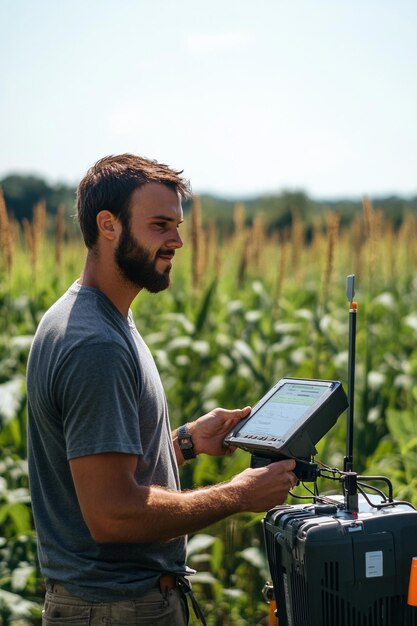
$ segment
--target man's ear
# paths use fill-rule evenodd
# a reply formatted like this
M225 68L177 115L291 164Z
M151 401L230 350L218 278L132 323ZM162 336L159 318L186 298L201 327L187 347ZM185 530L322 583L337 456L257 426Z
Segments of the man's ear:
M98 213L96 219L98 230L103 237L109 241L114 241L117 237L118 231L120 227L117 218L110 211L104 210Z

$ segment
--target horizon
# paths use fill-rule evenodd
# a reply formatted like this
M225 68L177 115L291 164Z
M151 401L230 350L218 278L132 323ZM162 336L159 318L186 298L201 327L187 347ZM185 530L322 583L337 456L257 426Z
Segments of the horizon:
M262 191L256 194L250 194L243 196L236 196L207 191L197 192L192 191L192 196L196 196L200 197L207 196L219 200L229 202L250 202L255 201L260 198L280 196L286 194L298 193L305 194L308 199L316 203L323 203L354 202L352 203L362 202L365 197L370 199L372 203L393 199L398 199L404 201L413 201L417 200L417 192L409 194L396 194L384 193L371 196L367 193L360 196L345 196L323 197L317 197L307 193L304 189L281 189L266 191ZM62 185L67 188L76 190L78 183L73 184L60 180L54 182L47 179L46 177L34 172L24 172L12 171L0 177L0 186L5 179L10 176L33 177L43 181L49 188L54 189Z

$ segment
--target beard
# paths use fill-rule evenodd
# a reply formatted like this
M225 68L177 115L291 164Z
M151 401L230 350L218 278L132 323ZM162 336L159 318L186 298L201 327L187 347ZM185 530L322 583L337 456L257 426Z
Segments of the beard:
M169 273L171 268L169 266L164 272L160 272L155 268L156 256L154 259L145 247L140 245L131 234L128 226L124 226L118 246L115 253L115 260L122 275L125 280L136 287L143 288L152 293L156 293L165 289L170 285L170 278Z

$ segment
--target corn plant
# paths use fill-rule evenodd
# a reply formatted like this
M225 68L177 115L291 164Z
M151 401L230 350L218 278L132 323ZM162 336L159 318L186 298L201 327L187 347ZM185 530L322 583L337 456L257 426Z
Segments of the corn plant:
M417 398L417 278L416 219L407 213L397 227L365 198L363 212L346 224L333 212L316 216L312 225L304 222L300 211L294 210L291 226L270 233L261 214L249 224L243 203L236 206L227 228L205 219L200 200L193 202L191 228L185 234L185 248L176 254L171 288L157 295L142 293L132 306L136 323L155 356L167 395L173 428L217 406L232 408L253 405L275 381L284 376L338 379L346 386L348 314L344 290L346 274L355 273L357 279L358 323L354 453L357 469L362 473L385 473L394 480L395 494L417 504L415 489L417 442L415 405ZM34 209L33 220L21 226L11 220L0 197L0 581L0 624L37 624L43 590L36 557L36 540L31 513L26 466L26 415L25 366L31 339L43 312L80 274L85 253L82 243L65 224L62 210L53 224L41 203ZM189 538L189 561L198 571L194 585L207 610L208 624L221 626L267 624L267 609L260 592L267 574L260 516L247 514L224 520ZM225 480L249 465L248 454L241 451L223 458L202 457L182 467L182 484L187 489ZM320 459L335 467L343 465L345 426L343 418L318 445Z

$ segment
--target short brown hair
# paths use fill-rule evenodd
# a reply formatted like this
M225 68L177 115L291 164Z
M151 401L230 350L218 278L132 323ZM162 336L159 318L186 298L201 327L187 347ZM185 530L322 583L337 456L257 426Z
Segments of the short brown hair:
M129 224L129 207L131 195L136 189L149 182L159 182L171 188L183 198L188 198L191 192L189 181L181 177L182 171L174 170L168 166L140 156L126 153L126 154L107 156L96 162L88 171L78 186L76 204L77 216L85 243L88 248L94 247L98 237L98 231L96 217L100 211L107 210L119 218L124 226Z

